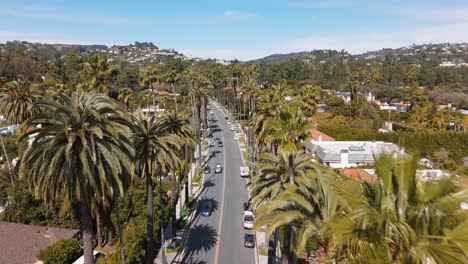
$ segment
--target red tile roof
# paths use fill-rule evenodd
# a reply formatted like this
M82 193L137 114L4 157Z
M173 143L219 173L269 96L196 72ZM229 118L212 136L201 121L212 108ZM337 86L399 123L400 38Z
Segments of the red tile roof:
M27 225L7 222L0 222L0 247L1 251L0 256L0 263L17 264L31 264L36 262L39 251L53 244L61 239L68 239L74 237L78 234L79 230L77 229L54 228L48 227Z
M342 169L341 172L343 175L351 179L358 181L362 179L363 179L368 182L372 182L373 181L375 177L363 169L349 168L351 169Z
M335 141L335 139L320 131L316 129L311 129L310 132L312 139L316 141L319 141L319 137L321 134L322 138L321 141Z
M153 92L154 94L165 95L170 95L172 94L166 91L160 90L154 90Z

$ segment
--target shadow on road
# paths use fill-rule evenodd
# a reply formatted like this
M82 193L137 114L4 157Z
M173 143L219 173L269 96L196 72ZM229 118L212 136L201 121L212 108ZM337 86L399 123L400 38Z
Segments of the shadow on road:
M212 198L205 198L207 197L200 199L197 204L197 210L200 211L202 210L201 206L202 208L203 203L208 202L208 201L211 202L212 208L212 212L218 210L219 204L219 203L216 199Z
M206 224L197 225L192 228L188 237L187 236L188 242L184 251L184 255L180 263L198 263L196 264L207 263L196 260L192 260L192 256L199 253L201 251L208 251L216 246L217 240L217 235L216 230L212 227Z

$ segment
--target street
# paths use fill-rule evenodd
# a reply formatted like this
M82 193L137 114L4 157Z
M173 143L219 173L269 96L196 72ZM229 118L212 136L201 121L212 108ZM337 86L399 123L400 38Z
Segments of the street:
M248 195L245 179L240 177L240 167L242 163L241 153L237 143L224 115L215 105L211 103L211 108L216 115L209 114L209 118L214 120L211 124L211 131L214 137L210 139L210 148L206 164L211 167L210 173L204 175L204 179L196 212L190 228L181 263L206 264L216 263L229 264L235 264L239 263L246 264L254 263L254 248L244 248L244 234L249 232L242 227L242 213L244 209L244 205L248 200ZM212 202L213 208L211 216L206 217L201 215L200 210L201 203L208 200ZM216 174L214 170L216 164L221 164L223 168L222 173ZM217 146L220 139L223 143L223 147Z

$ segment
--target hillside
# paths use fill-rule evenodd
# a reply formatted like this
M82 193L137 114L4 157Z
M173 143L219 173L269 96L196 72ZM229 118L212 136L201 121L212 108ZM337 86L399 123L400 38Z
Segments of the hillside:
M331 50L317 50L291 53L287 54L275 54L262 58L250 61L247 63L258 63L262 61L269 63L281 63L291 59L305 60L305 62L314 61L318 59L321 61L327 61L327 58L330 58L337 54L351 57L360 60L379 61L383 61L387 55L393 56L404 57L408 60L414 63L419 63L423 60L431 60L436 61L439 63L448 63L447 66L453 66L449 63L458 64L468 62L468 43L450 43L434 44L430 44L414 45L392 49L383 49L375 51L371 51L360 54L354 54L352 55L346 52Z
M0 43L0 51L6 54L13 54L17 52L23 52L27 54L34 54L34 53L51 58L57 55L61 56L70 51L76 51L81 57L92 52L100 52L107 53L110 60L122 59L132 63L159 62L163 61L168 58L186 58L184 55L172 49L163 49L156 46L150 42L135 42L134 44L124 45L114 45L110 47L103 45L86 45L64 44L55 44L33 43L22 41L9 41L5 43Z

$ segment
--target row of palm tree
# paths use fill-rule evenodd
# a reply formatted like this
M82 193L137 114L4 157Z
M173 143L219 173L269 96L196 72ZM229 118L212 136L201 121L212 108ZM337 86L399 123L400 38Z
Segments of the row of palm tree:
M64 195L74 201L80 201L81 207L83 242L85 254L85 263L93 263L93 228L91 206L94 201L99 207L106 201L118 202L117 197L123 195L130 185L135 171L138 176L146 179L147 197L147 238L146 263L152 263L156 251L154 237L154 214L153 210L154 178L163 175L180 167L184 144L189 144L193 141L188 120L183 114L171 113L160 116L134 116L121 111L113 100L104 94L96 93L87 93L79 90L71 95L61 94L59 100L41 100L35 103L33 108L36 112L27 122L27 127L41 127L25 135L36 134L34 140L23 156L19 176L29 180L37 195L49 203L59 200ZM176 199L172 196L172 203Z
M324 262L373 263L466 263L468 248L468 214L460 209L460 204L468 199L468 189L453 178L449 178L439 181L425 182L416 178L416 159L412 157L396 160L387 155L376 161L376 179L371 182L363 180L357 181L344 178L331 169L314 161L312 156L306 153L304 143L309 135L310 126L308 119L315 111L315 98L321 97L320 90L307 86L301 88L295 94L283 82L265 90L255 99L258 103L250 124L255 128L255 140L262 152L258 165L258 169L251 178L249 184L251 192L251 207L256 210L257 217L256 228L267 226L267 237L281 229L282 233L282 263L293 263L298 255L303 251L308 240L319 246L315 256Z

